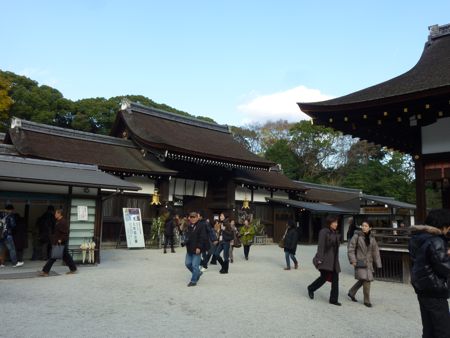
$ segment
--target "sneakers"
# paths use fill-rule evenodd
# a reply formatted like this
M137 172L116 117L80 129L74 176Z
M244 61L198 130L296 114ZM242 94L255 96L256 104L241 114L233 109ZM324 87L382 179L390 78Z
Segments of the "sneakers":
M201 272L203 272L207 271L207 268L206 268L202 266L200 269Z
M187 286L189 287L196 286L196 283L192 282L189 282Z
M39 271L38 274L38 276L43 277L48 277L49 275L50 274L43 271Z
M0 268L4 268L6 266L4 264L0 264Z
M73 270L72 272L72 270L65 273L68 275L69 275L77 273L77 270Z
M19 267L24 265L24 262L18 262L14 265L12 266L14 267Z
M285 267L284 270L290 270L292 268L288 267Z

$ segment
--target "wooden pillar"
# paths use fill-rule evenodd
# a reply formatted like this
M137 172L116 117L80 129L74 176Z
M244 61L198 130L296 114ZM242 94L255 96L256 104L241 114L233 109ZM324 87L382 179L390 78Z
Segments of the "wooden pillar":
M415 160L415 166L416 188L416 224L421 224L425 221L426 215L426 206L425 183L425 175L424 164L421 158Z
M96 243L97 254L95 257L95 262L100 264L101 260L101 247L102 241L103 219L103 202L100 188L98 188L97 192L95 212L94 231L94 240Z
M308 212L308 214L309 236L308 243L312 245L314 232L313 226L312 219L312 213L310 212Z

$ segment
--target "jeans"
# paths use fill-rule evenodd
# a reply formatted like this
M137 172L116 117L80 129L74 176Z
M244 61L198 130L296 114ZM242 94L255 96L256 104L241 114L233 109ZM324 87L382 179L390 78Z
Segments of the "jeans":
M14 238L10 235L9 235L5 238L0 240L0 251L3 251L3 247L7 246L5 247L8 249L9 253L10 259L13 265L16 265L17 263L17 259L15 245L13 239Z
M426 338L445 337L449 337L450 327L450 321L449 308L448 304L447 299L443 298L437 298L425 297L418 294L418 299L420 307L421 316L423 329L423 333L422 337Z
M71 256L68 251L68 245L64 244L63 258L62 258L66 265L69 267L70 271L75 271L78 269L77 268ZM56 260L57 259L50 258L45 265L42 270L43 272L48 273L51 269L52 266Z
M331 282L331 289L329 301L332 303L334 303L338 301L339 288L339 277L338 273L334 271L332 272L328 271L320 270L320 275L313 283L308 286L308 290L313 292L320 288L327 280L328 273L329 274L331 274L332 281Z
M226 242L222 241L223 242L220 242L214 254L216 257L220 256L220 254L222 251L223 249L224 255L223 253L224 260L225 262L229 261L230 242Z
M189 271L191 271L192 275L191 280L192 283L197 283L200 277L200 270L199 268L201 260L201 254L195 254L187 252L186 255L185 261L185 265Z
M296 266L298 263L296 258L294 254L290 253L287 251L285 251L285 256L287 268L290 268L290 260L291 258Z

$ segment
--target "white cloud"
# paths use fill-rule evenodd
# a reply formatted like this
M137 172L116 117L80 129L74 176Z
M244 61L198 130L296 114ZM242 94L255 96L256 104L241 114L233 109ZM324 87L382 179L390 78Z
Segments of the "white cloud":
M240 124L247 124L253 122L259 122L263 123L269 120L274 121L281 119L291 122L296 122L300 120L309 119L309 117L301 111L296 102L313 102L331 99L332 97L324 94L316 89L311 89L304 86L299 86L282 92L265 95L258 95L252 94L254 97L247 102L240 105L237 108L239 112L243 113L243 118Z
M46 69L37 68L33 68L29 67L31 68L25 68L19 71L18 74L24 76L25 76L33 80L38 82L40 86L41 85L44 84L55 88L58 85L59 81L55 78L51 76L50 72Z

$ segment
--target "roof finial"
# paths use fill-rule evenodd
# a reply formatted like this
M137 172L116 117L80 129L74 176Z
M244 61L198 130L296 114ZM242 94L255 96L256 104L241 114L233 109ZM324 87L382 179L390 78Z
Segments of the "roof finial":
M445 35L449 35L450 33L450 24L440 26L436 24L428 27L429 31L429 40L435 39Z
M127 110L127 109L131 108L131 104L130 100L129 100L126 98L122 98L121 103L121 110Z

